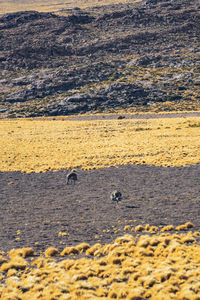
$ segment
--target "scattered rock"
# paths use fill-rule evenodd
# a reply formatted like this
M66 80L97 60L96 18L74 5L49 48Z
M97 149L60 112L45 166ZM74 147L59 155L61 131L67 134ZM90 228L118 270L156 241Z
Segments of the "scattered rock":
M62 16L51 13L45 13L34 11L24 11L4 15L0 19L0 67L2 71L0 75L0 104L4 105L1 115L6 114L9 105L10 112L16 114L16 106L20 115L42 115L65 114L83 112L90 110L104 110L110 107L145 106L158 101L179 101L184 97L192 101L199 93L199 60L200 12L198 3L191 3L187 0L168 1L164 0L147 0L134 3L122 4L94 8L89 11L77 9L70 10L68 16ZM184 90L191 90L191 85L193 92L184 94ZM158 76L154 69L161 73ZM177 70L176 74L171 70Z

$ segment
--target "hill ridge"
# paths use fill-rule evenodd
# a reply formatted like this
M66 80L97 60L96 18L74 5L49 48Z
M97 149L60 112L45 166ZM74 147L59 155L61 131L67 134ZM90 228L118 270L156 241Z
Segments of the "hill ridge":
M1 117L30 116L67 115L92 111L112 111L118 108L130 108L148 110L155 105L159 106L169 101L175 108L191 110L199 109L200 63L199 37L200 29L200 15L199 4L195 0L192 4L189 0L167 1L148 0L141 2L91 8L87 10L77 9L72 10L64 15L33 11L23 11L4 15L0 20L0 113Z

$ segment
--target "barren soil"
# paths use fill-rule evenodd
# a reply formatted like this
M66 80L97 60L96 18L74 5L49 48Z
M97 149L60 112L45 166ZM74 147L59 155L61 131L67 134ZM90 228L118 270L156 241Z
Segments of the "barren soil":
M78 176L78 182L74 185L66 185L66 169L55 172L24 174L26 173L14 172L0 173L0 197L1 201L0 222L0 230L1 250L7 251L13 248L31 246L38 252L43 250L50 246L54 246L63 249L64 245L76 244L83 241L93 244L99 241L103 243L111 242L118 236L124 234L123 226L128 225L147 224L161 226L172 224L177 225L190 221L195 225L194 231L200 231L200 192L199 188L200 164L184 167L158 167L143 165L131 165L88 171L77 170ZM123 195L123 200L117 205L111 202L109 195L113 189L119 189ZM59 232L67 232L66 236L59 236ZM113 233L116 228L121 230ZM127 231L132 234L136 233Z

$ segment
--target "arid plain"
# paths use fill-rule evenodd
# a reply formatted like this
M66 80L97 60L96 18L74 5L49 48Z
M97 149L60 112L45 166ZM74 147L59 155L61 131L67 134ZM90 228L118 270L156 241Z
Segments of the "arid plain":
M118 299L139 300L196 300L200 299L200 191L199 187L200 169L199 32L199 2L186 0L168 1L151 0L141 1L104 0L100 1L81 0L64 2L49 0L40 1L2 0L0 4L0 45L0 141L0 299L5 300L58 300ZM66 175L72 168L76 170L78 178L76 184L66 184ZM119 204L111 202L110 193L115 189L120 190L123 197Z
M21 119L0 121L1 146L0 150L1 156L0 184L1 188L1 284L0 289L1 299L53 299L147 299L199 299L199 237L200 233L199 184L200 167L199 162L199 133L199 117L180 117L176 114L172 117L145 119L133 119L104 116L105 120L90 120L89 116L85 120L65 118ZM69 169L75 168L78 175L78 183L66 185L66 175ZM118 205L110 200L110 192L115 189L122 191L123 199Z

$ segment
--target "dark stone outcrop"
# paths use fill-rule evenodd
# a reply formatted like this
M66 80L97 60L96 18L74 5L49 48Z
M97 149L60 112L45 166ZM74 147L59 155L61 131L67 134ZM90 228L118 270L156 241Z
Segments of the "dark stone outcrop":
M94 8L89 11L74 9L66 16L62 16L51 13L45 13L34 11L26 11L8 14L0 17L0 112L6 116L8 111L15 113L16 103L20 103L21 111L18 109L22 116L33 115L40 115L67 114L92 110L102 110L112 107L123 107L127 105L144 106L157 101L180 100L185 89L194 89L197 94L199 88L200 38L200 7L197 1L181 0L174 1L162 0L147 0L136 3L123 4ZM154 69L162 69L181 70L177 75L171 71L163 78L152 78L145 80L140 76L132 78L132 73L137 74L137 70L141 70L142 74L146 74ZM180 72L191 75L190 77L182 76ZM31 104L38 107L33 111Z

